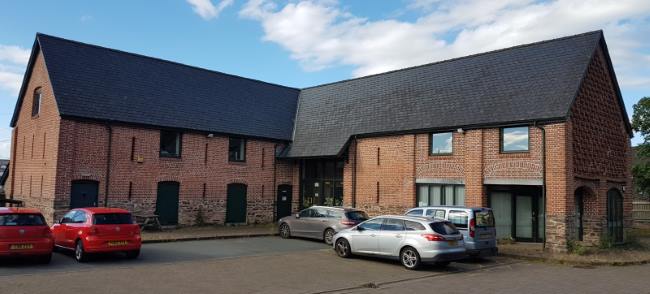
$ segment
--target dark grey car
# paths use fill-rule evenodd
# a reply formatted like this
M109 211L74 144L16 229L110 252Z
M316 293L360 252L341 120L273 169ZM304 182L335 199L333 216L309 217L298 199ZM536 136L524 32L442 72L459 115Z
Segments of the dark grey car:
M368 219L367 214L363 211L351 208L318 206L314 206L305 209L294 215L285 217L279 220L279 233L282 238L301 237L317 239L321 240L330 245L332 244L332 237L338 232L344 229L350 228Z

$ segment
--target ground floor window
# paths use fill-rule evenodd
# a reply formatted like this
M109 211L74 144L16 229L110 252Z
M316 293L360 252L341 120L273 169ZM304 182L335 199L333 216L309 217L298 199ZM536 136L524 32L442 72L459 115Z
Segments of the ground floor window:
M440 184L417 184L417 203L419 207L427 206L450 205L464 205L465 201L465 189L464 185Z
M495 226L498 239L514 239L519 241L536 242L542 242L545 236L544 217L544 202L541 187L531 186L490 186L488 189L488 201L489 205L493 210L495 221Z
M301 163L301 199L300 204L302 208L310 207L314 205L339 206L343 206L343 170L344 162L340 160L306 160Z

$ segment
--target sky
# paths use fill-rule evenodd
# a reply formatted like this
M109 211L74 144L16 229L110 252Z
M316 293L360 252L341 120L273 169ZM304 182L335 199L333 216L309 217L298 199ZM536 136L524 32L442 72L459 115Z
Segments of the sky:
M99 1L68 0L64 1L9 0L0 3L0 158L9 158L11 134L10 121L36 32L44 33L85 42L294 87L305 87L487 51L601 29L605 35L628 113L632 115L632 107L641 97L650 96L650 0L583 1L571 0L544 1L516 0L303 0L286 1L260 0L121 0ZM633 140L633 145L642 141L637 135Z

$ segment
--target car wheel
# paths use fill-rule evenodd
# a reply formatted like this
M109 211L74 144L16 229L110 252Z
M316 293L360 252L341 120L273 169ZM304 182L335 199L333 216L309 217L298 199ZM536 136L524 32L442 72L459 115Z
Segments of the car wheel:
M41 264L48 264L50 263L52 258L52 254L50 252L50 254L39 256L37 261Z
M419 254L416 249L415 249L411 247L405 247L400 253L400 260L404 267L405 267L410 270L414 270L418 268L421 264L421 260Z
M282 238L287 239L291 237L291 233L289 225L285 223L281 224L279 229L279 233Z
M138 258L140 254L140 250L134 250L130 251L127 251L126 254L127 259L134 259Z
M335 234L335 232L333 229L329 228L325 230L323 236L324 242L328 245L332 245L333 241L333 238Z
M339 238L336 242L335 250L337 254L339 257L348 258L352 256L351 249L349 243L346 239L343 238Z
M88 259L88 254L86 253L81 240L78 240L75 247L74 254L75 259L79 262L86 262Z

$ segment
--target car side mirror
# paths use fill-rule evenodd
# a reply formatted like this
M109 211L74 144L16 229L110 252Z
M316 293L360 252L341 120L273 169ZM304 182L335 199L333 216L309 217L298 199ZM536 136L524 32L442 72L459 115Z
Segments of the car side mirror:
M295 218L299 219L300 218L300 214L296 214L295 217Z

